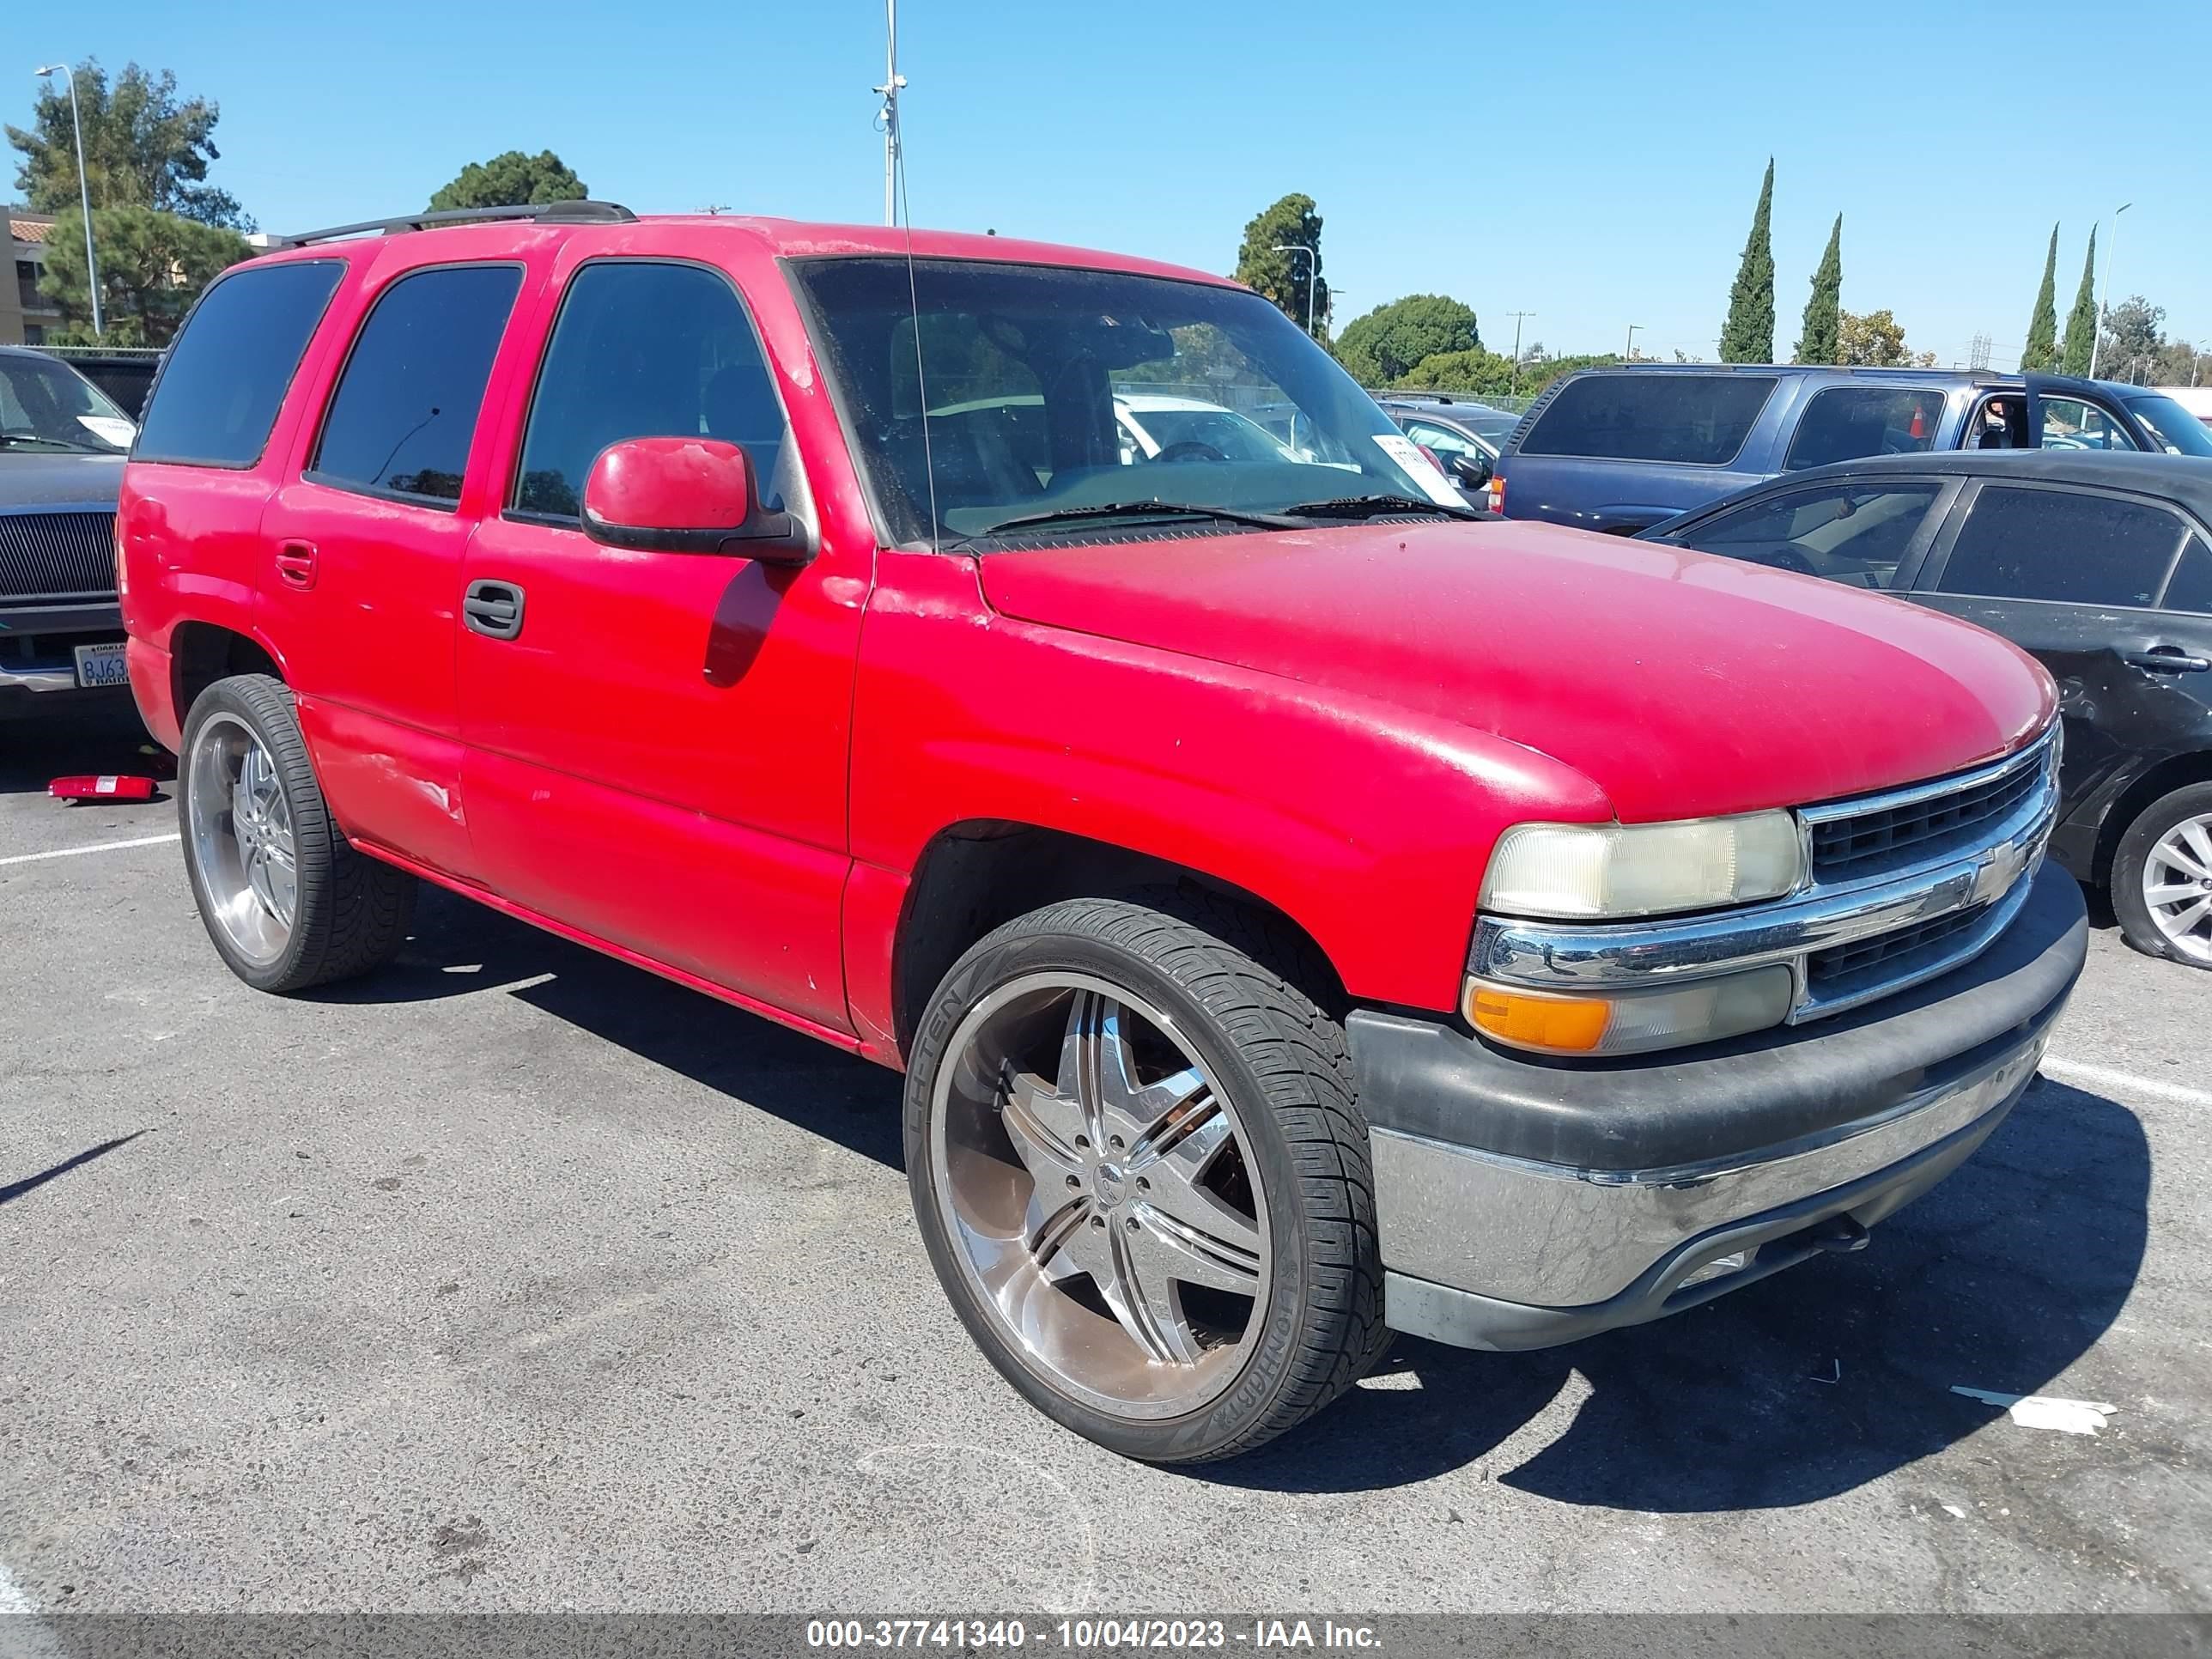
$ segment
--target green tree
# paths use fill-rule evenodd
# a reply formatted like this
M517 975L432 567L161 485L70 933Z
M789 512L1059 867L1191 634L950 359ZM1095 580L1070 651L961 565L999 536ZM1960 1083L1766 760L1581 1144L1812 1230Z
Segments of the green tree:
M1906 344L1904 330L1887 308L1861 314L1839 312L1838 362L1846 366L1881 367L1934 367L1934 353L1913 354Z
M2078 291L2067 319L2064 343L2059 366L2068 375L2087 375L2090 371L2093 343L2096 334L2098 313L2094 289L2096 229L2093 225Z
M47 337L53 343L158 347L168 343L194 299L221 270L252 255L253 248L235 230L140 206L94 209L94 223L106 331L95 337L91 329L81 211L70 210L58 216L52 228L39 289L63 310L64 325Z
M1774 175L1773 161L1770 158L1735 283L1718 352L1723 362L1772 362L1774 356L1775 298L1775 270L1771 242L1771 216Z
M2051 235L2045 267L2020 361L2020 368L2029 373L2055 369L2058 362L2055 301L2056 258L2059 227L2055 223Z
M1320 250L1322 221L1311 198L1301 193L1285 195L1251 220L1245 228L1234 274L1235 279L1262 295L1304 329L1311 317L1315 333L1324 333L1330 301ZM1312 256L1276 251L1279 246L1307 248Z
M2104 311L2104 337L2099 349L2098 372L2103 379L2146 384L2166 347L2161 327L2166 313L2164 308L2151 305L2143 295L2136 295Z
M1440 295L1408 295L1371 311L1349 324L1338 340L1338 356L1348 371L1365 386L1392 386L1425 359L1444 354L1477 351L1481 346L1475 312L1463 303Z
M1841 263L1840 233L1842 216L1838 213L1820 264L1811 280L1811 291L1802 318L1800 337L1792 361L1800 364L1832 364L1838 361L1837 336L1840 310Z
M519 150L509 150L483 162L471 162L451 181L430 197L429 211L543 204L588 198L588 186L550 149L532 157Z
M1480 348L1441 353L1425 357L1399 378L1396 384L1402 388L1504 394L1514 389L1515 365L1510 357Z
M82 121L86 180L94 209L143 207L212 225L250 230L253 223L229 193L205 182L210 161L220 158L211 136L219 117L219 106L204 99L179 100L173 72L151 76L133 62L112 82L94 58L71 70ZM81 205L69 84L52 76L36 94L31 128L4 127L8 143L21 156L14 183L31 210L58 214Z

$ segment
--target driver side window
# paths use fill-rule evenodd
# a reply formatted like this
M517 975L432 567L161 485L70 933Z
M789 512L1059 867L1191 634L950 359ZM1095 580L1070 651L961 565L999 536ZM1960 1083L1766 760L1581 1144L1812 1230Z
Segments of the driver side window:
M1676 539L1696 549L1835 580L1845 585L1886 591L1894 586L1899 568L1941 490L1934 482L1841 486L1796 491L1717 516Z
M2137 446L2108 411L2081 399L2045 397L2042 400L2044 416L2042 447L2046 449L2088 449L2102 451L2134 451Z

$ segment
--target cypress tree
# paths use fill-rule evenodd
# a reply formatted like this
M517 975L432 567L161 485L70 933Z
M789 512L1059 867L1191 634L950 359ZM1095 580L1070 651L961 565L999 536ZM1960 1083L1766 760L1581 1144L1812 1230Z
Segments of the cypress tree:
M2087 375L2090 370L2093 346L2098 326L2098 313L2094 293L2094 275L2096 230L2093 226L2077 295L2068 317L2063 349L2059 362L2063 373L2073 375Z
M2046 256L2046 260L2019 365L2023 372L2048 371L2057 366L2057 320L2055 307L2055 269L2058 226L2054 224Z
M1774 271L1770 228L1774 172L1773 161L1770 159L1734 286L1718 353L1723 362L1772 362L1775 313Z
M1841 271L1840 214L1837 216L1825 252L1811 280L1811 292L1803 314L1801 334L1793 359L1797 364L1831 365L1838 362Z

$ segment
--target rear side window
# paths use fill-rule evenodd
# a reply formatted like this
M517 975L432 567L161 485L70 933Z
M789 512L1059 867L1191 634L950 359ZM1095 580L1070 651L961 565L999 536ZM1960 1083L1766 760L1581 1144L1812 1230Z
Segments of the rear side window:
M1933 447L1943 411L1944 398L1940 391L1878 386L1833 386L1820 392L1808 402L1783 462L1785 471L1881 454L1926 452Z
M289 262L242 270L217 281L200 300L167 355L143 416L133 457L145 461L243 469L258 464L295 371L345 268L342 261Z
M447 504L456 501L491 366L522 276L517 266L434 267L400 277L380 295L359 335L331 399L309 476L320 482Z
M737 295L725 277L696 266L636 261L586 264L572 278L544 357L526 429L513 507L525 514L576 520L587 473L601 450L619 441L642 436L708 436L735 443L748 452L765 507L781 511L784 416L757 337Z
M2153 604L2175 557L2185 526L2173 514L2160 507L2105 495L2044 489L1984 487L1956 539L1937 586L1944 592L2094 605L2148 607Z
M2212 545L2201 535L2193 535L2185 549L2162 599L2162 609L2212 614Z
M1692 374L1595 374L1569 381L1543 411L1518 448L1520 453L1721 466L1735 460L1778 383L1773 377Z

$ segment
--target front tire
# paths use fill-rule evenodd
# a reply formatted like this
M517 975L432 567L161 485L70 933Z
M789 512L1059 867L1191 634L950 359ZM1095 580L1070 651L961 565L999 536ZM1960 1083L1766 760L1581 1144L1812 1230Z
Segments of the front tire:
M1363 1376L1387 1345L1367 1139L1340 1025L1263 960L1279 955L1244 915L1180 891L1060 902L1000 927L956 963L923 1016L908 1073L904 1128L913 1200L932 1263L968 1330L1002 1375L1043 1413L1113 1451L1152 1462L1197 1462L1242 1454L1314 1415Z
M2113 860L2111 892L2115 915L2128 943L2144 952L2202 969L2212 969L2212 782L2192 784L2167 793L2142 812L2123 836Z
M387 961L400 948L411 920L417 884L413 876L355 851L331 818L314 776L289 690L272 677L247 673L216 681L194 701L183 732L179 777L179 810L188 878L204 926L219 954L239 978L259 990L286 994L362 973Z

